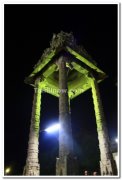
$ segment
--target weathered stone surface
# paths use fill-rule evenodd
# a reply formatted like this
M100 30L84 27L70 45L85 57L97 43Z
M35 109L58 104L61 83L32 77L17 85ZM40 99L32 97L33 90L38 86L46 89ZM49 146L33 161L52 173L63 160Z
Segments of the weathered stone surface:
M35 89L33 102L32 113L31 119L30 132L29 136L28 149L26 162L26 166L25 166L23 174L26 175L31 176L35 175L33 176L38 176L40 173L40 167L38 157L38 146L39 132L40 116L40 107L41 99L40 82L38 78L37 81L35 83Z
M59 103L59 117L60 127L61 125L59 132L59 158L57 158L56 167L56 175L72 175L76 173L75 168L76 167L74 161L75 161L73 155L73 143L72 134L71 121L70 112L68 95L67 80L67 74L66 61L67 61L65 57L61 56L58 61L59 69L59 86L60 90Z
M104 114L102 104L99 91L97 82L94 77L91 77L90 79L91 83L92 93L94 105L94 108L96 117L96 121L98 136L99 143L100 155L100 163L101 175L116 175L117 171L116 170L116 165L114 160L113 157L110 147L110 143L107 129Z
M78 165L77 158L71 155L66 155L68 156L64 156L63 158L61 157L56 159L56 175L64 176L67 175L65 176L70 175L78 175Z
M28 176L39 176L40 174L40 165L39 164L35 164L31 165L32 164L26 164L26 166L24 168L23 175Z
M39 124L40 120L40 104L41 100L40 83L39 78L43 81L43 85L41 82L41 88L45 91L59 98L59 120L61 127L59 131L59 158L57 158L56 167L56 175L72 175L77 174L77 161L74 157L73 152L73 142L72 137L71 118L70 116L71 112L69 103L71 102L69 101L87 90L92 87L92 93L94 102L94 106L95 112L98 135L101 161L100 162L101 171L101 175L116 175L116 168L110 148L109 140L103 110L99 92L97 84L106 78L106 74L96 66L96 64L88 54L83 47L76 44L76 41L72 33L64 33L62 30L58 35L54 34L52 39L50 43L50 47L45 50L38 62L35 66L33 71L25 80L25 82L35 87L35 91L33 103L30 132L29 138L27 159L26 164L23 175L39 175L38 149ZM96 79L91 78L91 71L94 72ZM90 84L88 77L90 73ZM67 68L69 68L69 72L67 72ZM65 57L67 55L68 59Z
M59 131L59 156L62 156L67 155L73 151L72 133L71 126L71 118L69 112L69 104L68 95L67 80L67 76L66 61L65 57L60 57L59 60L59 87L60 91L59 104L59 120L61 127Z
M57 53L58 52L67 46L71 47L72 48L78 52L80 54L84 56L95 63L96 65L96 62L92 60L91 56L90 56L84 48L83 46L80 46L76 44L76 39L74 37L72 32L68 33L61 31L61 32L57 34L53 34L53 36L50 42L50 47L46 49L45 50L40 59L36 65L33 67L35 68L48 57L48 55L52 53L53 52Z

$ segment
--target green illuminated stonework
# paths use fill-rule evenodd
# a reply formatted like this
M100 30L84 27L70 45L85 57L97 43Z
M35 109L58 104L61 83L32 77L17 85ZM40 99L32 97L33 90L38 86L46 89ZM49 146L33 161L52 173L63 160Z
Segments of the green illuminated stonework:
M99 91L98 85L94 77L92 76L90 79L92 91L93 100L94 104L94 108L96 117L96 121L98 136L99 143L100 155L100 163L101 175L116 175L117 173L117 171L115 161L112 154L110 147L110 142L109 140L107 128L104 115L102 104Z
M72 33L66 33L62 32L56 35L54 34L52 39L50 43L50 47L45 50L38 62L34 67L34 69L32 73L25 79L25 82L31 85L34 85L35 79L38 77L42 79L43 81L43 90L57 97L59 97L59 72L57 64L58 59L61 54L65 54L68 58L66 65L68 69L68 75L67 79L68 87L68 92L70 99L72 99L89 89L91 87L88 80L87 75L91 70L96 76L97 82L99 82L105 79L106 78L106 74L101 70L97 67L96 63L85 50L82 46L77 46L76 41L73 36Z
M92 89L92 93L96 118L96 122L98 135L100 154L100 163L101 175L116 175L116 166L113 160L112 154L110 148L109 139L106 125L103 110L99 92L98 87L98 83L104 80L107 76L97 65L95 61L92 58L82 46L77 45L76 41L72 33L66 33L61 31L59 34L54 34L52 39L50 43L50 47L46 49L35 66L32 72L29 76L25 78L25 83L29 84L35 88L31 120L30 133L28 147L28 153L26 163L24 170L24 175L31 175L31 176L40 174L40 167L38 157L38 140L39 136L40 116L41 90L59 98L59 121L61 125L59 132L59 156L56 162L56 175L78 175L77 169L78 166L76 158L74 157L73 148L73 143L71 121L71 116L70 101L74 98L91 88Z
M33 104L31 118L30 132L29 136L28 149L26 163L26 167L25 165L23 175L29 176L33 176L41 174L40 173L40 167L38 157L38 148L39 136L40 118L41 96L41 84L39 79L38 78L35 82L34 96L33 100Z

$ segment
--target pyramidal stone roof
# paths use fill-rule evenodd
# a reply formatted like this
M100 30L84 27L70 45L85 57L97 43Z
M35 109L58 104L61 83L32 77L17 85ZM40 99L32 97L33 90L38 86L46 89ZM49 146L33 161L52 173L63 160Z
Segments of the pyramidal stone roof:
M38 62L34 67L35 68L47 58L51 53L55 52L55 54L59 53L62 49L65 49L66 51L66 47L68 47L72 48L72 49L86 58L96 64L95 60L94 62L93 59L91 57L83 47L84 46L77 45L76 43L76 39L74 37L72 32L70 33L66 33L62 31L61 32L57 34L53 34L52 40L50 42L50 47L45 49L44 52Z
M43 71L48 67L50 62L51 62L53 58L63 51L65 51L71 55L81 63L89 68L90 68L100 74L104 76L105 76L105 73L101 70L98 68L96 63L87 52L83 47L84 46L77 45L76 40L74 37L72 32L70 33L66 33L62 31L61 32L57 34L53 34L52 40L50 42L50 47L45 49L44 52L40 58L37 63L34 67L34 69L30 75L26 78L25 79L25 83L30 84L34 84L34 81L39 74L40 77ZM56 65L54 65L53 67L54 69Z

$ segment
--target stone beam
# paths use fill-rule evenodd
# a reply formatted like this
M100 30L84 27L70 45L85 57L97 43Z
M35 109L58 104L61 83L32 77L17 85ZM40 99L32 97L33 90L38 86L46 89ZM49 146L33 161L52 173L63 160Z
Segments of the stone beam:
M31 77L35 76L35 74L36 74L44 68L44 66L45 66L51 61L55 54L55 50L53 50L49 53L51 54L48 54L45 58L40 60L40 62L38 66L34 68L33 72L28 76Z
M106 74L102 71L96 66L91 62L81 55L69 47L67 46L66 48L69 53L70 53L82 62L88 66L92 69L99 73L103 74L104 75Z

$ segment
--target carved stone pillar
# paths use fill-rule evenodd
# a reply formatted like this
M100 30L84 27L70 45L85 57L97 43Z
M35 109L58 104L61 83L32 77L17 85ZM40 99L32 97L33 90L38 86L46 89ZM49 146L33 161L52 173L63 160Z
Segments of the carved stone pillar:
M29 136L28 149L26 162L26 166L25 164L23 175L32 176L39 176L40 174L40 167L38 157L38 143L39 138L40 116L40 112L41 96L40 81L38 78L35 82L35 89L33 103L31 119L30 132Z
M68 92L67 83L67 74L66 61L66 57L61 56L58 61L59 71L59 87L60 91L59 102L59 121L61 128L60 126L59 135L59 158L57 158L56 167L56 175L71 175L75 174L74 169L74 165L75 161L73 155L73 141L72 136L71 119L69 109L70 109L69 106Z
M110 143L108 135L108 133L105 120L102 104L100 96L100 94L97 82L95 78L93 77L90 78L91 83L92 93L94 105L95 114L96 118L97 131L98 135L99 146L100 152L100 163L101 175L116 175L117 173L115 161L114 161L112 153L110 147Z

